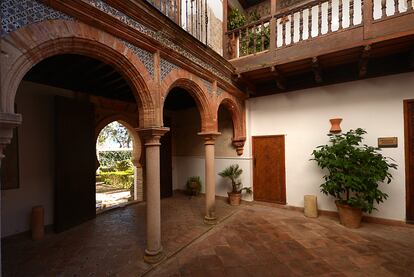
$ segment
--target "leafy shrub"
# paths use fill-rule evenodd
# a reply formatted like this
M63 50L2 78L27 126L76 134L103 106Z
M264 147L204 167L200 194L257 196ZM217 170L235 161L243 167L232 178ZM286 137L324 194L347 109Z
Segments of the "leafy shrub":
M132 151L130 150L125 150L119 151L100 151L98 154L98 159L101 166L102 167L111 167L116 166L117 162L128 160L131 160L132 156Z
M133 188L134 178L134 173L132 168L130 168L124 171L119 171L101 172L99 175L103 182L108 185L116 188L123 189L131 189L132 186Z
M228 15L228 31L233 30L238 28L241 27L247 23L245 15L236 8L235 9L231 9Z
M187 194L192 195L198 195L201 191L202 184L201 182L201 178L198 176L192 176L187 180L186 187Z
M125 171L131 168L132 168L133 164L132 164L131 160L122 160L117 162L115 167L117 171Z
M322 193L333 196L341 203L354 207L360 208L364 211L370 213L374 210L374 201L378 204L387 199L388 195L379 189L379 182L391 183L392 175L388 172L391 168L396 169L397 165L388 161L388 159L378 152L381 149L362 144L363 136L367 132L359 127L357 130L351 130L344 134L328 135L330 139L330 145L325 145L319 146L314 150L312 154L319 167L328 170L329 174L324 176L325 182L320 185Z

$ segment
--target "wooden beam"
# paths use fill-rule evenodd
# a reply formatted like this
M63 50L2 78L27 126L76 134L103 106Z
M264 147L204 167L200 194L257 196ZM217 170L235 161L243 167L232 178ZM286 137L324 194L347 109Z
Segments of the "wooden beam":
M363 50L360 57L359 64L359 78L364 78L367 74L368 69L367 67L371 52L371 47L370 45L366 45Z
M235 75L234 78L235 82L245 87L246 87L246 92L250 95L256 95L256 87L245 75L238 73L240 74Z
M272 74L275 78L276 83L279 89L284 90L286 89L286 82L282 74L277 70L276 66L272 66L271 69Z
M410 69L414 69L414 49L412 49L410 53L409 62L409 67Z
M318 58L317 57L313 57L312 60L312 70L314 74L314 78L316 83L322 83L323 81L321 69Z

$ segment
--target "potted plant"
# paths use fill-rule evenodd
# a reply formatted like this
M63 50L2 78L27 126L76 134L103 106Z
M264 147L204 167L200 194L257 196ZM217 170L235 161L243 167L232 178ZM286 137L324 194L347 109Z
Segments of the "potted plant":
M186 187L187 194L188 194L191 196L197 196L201 191L202 184L201 183L201 178L198 176L192 176L187 180Z
M370 213L375 210L374 201L378 204L387 199L388 195L379 189L379 184L384 181L389 184L392 180L392 176L389 171L391 168L396 169L397 165L391 162L378 151L381 149L362 144L363 136L367 133L364 129L359 128L355 130L351 130L344 134L328 134L330 141L329 145L318 146L312 153L313 156L319 167L329 172L324 177L325 182L320 185L322 193L335 197L341 224L351 228L359 228L362 217L362 212Z
M235 164L228 167L218 174L222 177L230 179L231 181L232 187L232 191L228 192L229 202L232 205L240 205L241 199L241 195L242 191L247 191L245 192L250 193L252 192L250 187L242 187L241 180L240 182L239 178L243 171L240 167L239 169L239 165Z

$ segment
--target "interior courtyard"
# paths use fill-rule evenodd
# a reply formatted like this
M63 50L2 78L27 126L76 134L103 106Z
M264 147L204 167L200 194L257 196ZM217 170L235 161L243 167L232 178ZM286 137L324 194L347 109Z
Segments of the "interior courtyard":
M0 5L2 25L0 45L0 113L1 251L0 276L414 276L414 29L414 0L154 0L3 0Z

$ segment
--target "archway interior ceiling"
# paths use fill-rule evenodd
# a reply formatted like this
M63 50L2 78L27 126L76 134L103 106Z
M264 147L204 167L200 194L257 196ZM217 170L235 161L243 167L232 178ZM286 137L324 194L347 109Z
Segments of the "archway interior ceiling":
M179 87L175 87L169 92L167 97L165 100L164 105L164 109L172 111L182 110L191 108L196 107L196 103L192 96L184 89Z
M128 84L121 74L111 66L96 59L81 55L67 54L50 57L42 61L35 66L25 75L24 80L42 84L103 97L135 103L136 101L132 92Z

